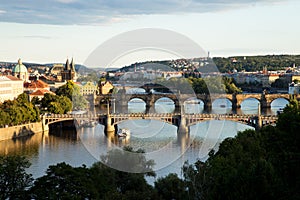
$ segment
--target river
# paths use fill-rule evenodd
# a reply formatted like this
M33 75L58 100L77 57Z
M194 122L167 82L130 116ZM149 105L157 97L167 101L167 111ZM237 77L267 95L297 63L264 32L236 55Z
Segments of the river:
M65 162L75 166L80 166L83 164L90 166L95 162L100 161L100 155L104 155L111 148L121 148L126 145L130 145L135 149L141 148L145 150L147 159L153 159L157 165L153 166L157 173L158 177L164 176L170 173L176 173L180 176L181 168L185 160L192 163L199 159L203 160L207 159L207 152L213 148L217 150L219 143L227 137L234 137L238 131L242 131L246 129L253 129L252 127L231 121L215 120L208 121L191 126L189 135L182 137L178 137L176 127L165 123L153 120L133 120L121 123L118 128L127 128L131 130L131 137L125 140L121 140L116 143L109 142L104 134L102 125L98 125L94 127L77 129L77 132L73 130L61 130L51 131L47 134L36 134L30 137L21 138L16 140L9 140L0 142L0 154L18 154L25 155L32 164L28 170L36 178L42 176L45 172L49 165L53 165L61 162ZM258 101L253 99L243 101L241 109L235 111L238 113L253 114L257 114L258 110ZM212 113L232 113L230 106L230 102L222 99L213 103ZM176 107L165 99L155 104L156 112L173 112ZM283 99L278 99L272 102L271 109L266 110L264 114L275 114L278 109L284 107L288 102ZM185 106L185 112L190 113L203 113L203 103L199 103L189 104ZM143 102L132 101L128 105L129 112L143 112L145 106ZM148 180L152 184L154 180ZM225 108L219 105L225 105Z

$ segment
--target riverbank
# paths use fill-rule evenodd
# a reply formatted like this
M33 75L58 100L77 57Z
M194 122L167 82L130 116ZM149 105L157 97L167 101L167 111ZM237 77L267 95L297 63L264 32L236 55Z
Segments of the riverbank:
M44 132L43 131L42 123L40 122L34 122L36 123L32 123L20 125L9 127L4 128L0 128L0 141L12 139L15 139L21 137L32 135L36 133Z

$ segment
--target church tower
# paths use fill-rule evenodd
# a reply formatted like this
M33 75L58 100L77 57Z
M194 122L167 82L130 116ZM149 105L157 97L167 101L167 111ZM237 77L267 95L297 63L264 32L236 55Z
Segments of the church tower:
M71 63L69 63L69 59L67 59L64 70L65 71L61 72L62 77L62 81L66 81L71 80L76 81L77 77L75 67L74 59L72 57Z

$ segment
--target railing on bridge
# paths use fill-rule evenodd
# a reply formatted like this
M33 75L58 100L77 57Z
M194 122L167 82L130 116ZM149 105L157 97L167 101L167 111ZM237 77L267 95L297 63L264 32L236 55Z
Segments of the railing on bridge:
M85 120L94 120L105 126L109 125L107 124L110 117L110 126L114 126L114 125L126 120L144 119L148 119L157 120L171 124L180 127L182 120L184 120L184 126L188 127L197 123L210 120L227 120L234 121L249 125L257 128L259 122L263 126L272 124L276 124L278 117L274 115L270 116L263 116L249 115L227 114L195 114L173 113L132 113L124 114L120 113L118 114L114 113L109 115L105 114L51 114L43 115L42 117L44 121L43 123L46 125L62 121L71 120L78 120L76 121Z

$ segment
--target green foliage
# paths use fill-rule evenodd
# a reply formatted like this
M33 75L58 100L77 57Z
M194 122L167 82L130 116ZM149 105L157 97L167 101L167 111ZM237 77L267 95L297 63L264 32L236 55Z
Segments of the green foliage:
M57 89L56 94L60 96L65 96L69 98L72 101L73 105L73 109L76 110L84 109L86 108L88 103L84 97L80 94L80 89L78 85L77 85L72 81L67 81L67 83L66 84L62 86Z
M45 175L39 178L34 182L34 186L30 189L31 198L36 199L96 199L96 187L98 186L93 184L89 171L85 166L79 167L73 167L65 163L60 163L55 166L49 166L49 167Z
M286 69L288 67L292 67L295 62L296 67L300 65L300 56L298 55L267 55L265 56L248 56L246 57L242 56L225 58L221 57L217 57L213 58L213 61L218 68L220 72L224 73L231 72L235 69L239 71L243 71L243 70L251 72L260 71L265 67L269 70L275 71L278 70ZM237 61L233 62L234 58Z
M40 120L40 116L39 109L32 104L28 99L28 95L24 93L18 96L16 100L10 101L11 100L6 101L2 104L0 104L0 111L1 109L0 116L0 126L22 124L32 122L36 122Z
M37 96L36 96L32 98L31 103L34 105L40 104L41 102Z
M60 96L47 93L46 93L41 101L41 105L42 109L46 110L51 113L60 114L65 114L71 110L72 110L72 103L70 99L68 97L64 96Z
M26 189L31 186L33 180L30 174L27 174L25 170L27 168L31 165L30 164L25 158L26 157L16 156L0 156L0 199L18 199L25 198L26 193L27 193Z
M236 93L241 93L242 91L241 89L236 86L234 81L232 78L222 77L224 78L218 77L214 77L198 78L194 78L190 77L188 79L193 88L195 92L195 93L200 94L219 93L225 93L229 94Z
M285 79L281 79L279 78L275 80L271 85L271 87L277 88L281 88L286 89L288 87L289 81Z
M177 174L172 174L172 173L163 178L159 178L155 183L155 188L157 192L162 198L163 199L184 199L186 198L188 194L186 190L185 189L185 185L184 181L178 178Z
M276 127L266 127L257 132L250 130L238 133L237 137L225 139L220 145L218 152L210 152L210 158L205 162L198 161L193 166L186 163L183 167L184 179L189 191L189 199L294 199L299 198L300 184L300 172L299 174L300 161L299 144L300 138L298 133L300 128L300 111L297 103L293 103L286 108L280 116Z
M131 173L119 171L109 167L101 162L97 162L90 168L86 168L85 166L79 167L73 167L65 163L61 163L54 166L49 166L49 167L45 175L39 178L34 182L34 186L30 190L31 198L36 199L142 199L157 199L157 195L154 191L152 187L148 185L144 177L145 173ZM125 149L134 153L142 153L142 150L134 151L131 147L126 147ZM110 153L106 158L111 161L114 160L115 153ZM147 162L142 154L142 161Z

